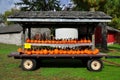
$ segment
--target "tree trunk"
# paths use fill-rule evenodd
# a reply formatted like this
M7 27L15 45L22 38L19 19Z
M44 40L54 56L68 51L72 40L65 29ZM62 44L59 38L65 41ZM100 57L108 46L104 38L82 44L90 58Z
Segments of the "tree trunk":
M101 23L102 25L101 26L102 30L101 35L102 33L102 41L101 46L102 50L108 50L107 45L107 30L106 23Z

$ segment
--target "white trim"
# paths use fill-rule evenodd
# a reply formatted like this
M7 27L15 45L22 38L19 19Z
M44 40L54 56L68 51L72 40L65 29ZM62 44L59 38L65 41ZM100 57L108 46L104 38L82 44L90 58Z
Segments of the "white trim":
M31 19L25 18L27 19L23 18L25 19L19 18L20 19L16 18L8 18L7 21L11 21L22 22L111 22L111 20L109 19Z

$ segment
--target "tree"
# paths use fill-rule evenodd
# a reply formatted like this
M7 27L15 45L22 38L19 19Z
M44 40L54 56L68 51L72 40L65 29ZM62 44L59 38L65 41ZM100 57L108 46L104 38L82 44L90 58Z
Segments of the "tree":
M12 24L14 22L9 22L7 21L7 17L11 15L15 12L18 12L19 10L15 8L10 9L12 10L5 11L5 13L3 15L3 20L6 25Z
M107 0L107 2L104 8L104 12L105 12L113 17L112 21L109 25L117 29L120 29L120 0ZM114 5L114 6L113 7L113 5Z
M107 0L71 0L75 3L73 4L76 4L76 8L75 6L73 10L79 10L86 11L93 10L94 11L103 9L105 4L106 4Z
M15 4L21 6L21 10L24 11L43 11L56 10L60 10L60 7L59 2L60 4L59 0L21 0L21 2Z

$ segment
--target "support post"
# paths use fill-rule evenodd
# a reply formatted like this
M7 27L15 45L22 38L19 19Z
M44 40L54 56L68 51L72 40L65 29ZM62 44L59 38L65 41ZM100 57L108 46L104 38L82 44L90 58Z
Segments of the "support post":
M24 44L25 40L25 29L26 29L23 25L23 29L22 40L22 46Z
M95 48L95 36L93 32L92 37L92 42L93 46L92 44L92 50L96 49Z
M31 28L29 26L28 31L28 38L31 39Z
M102 36L102 41L101 48L104 50L108 50L107 45L107 24L105 23L100 23L103 25L101 26L102 30L101 34Z

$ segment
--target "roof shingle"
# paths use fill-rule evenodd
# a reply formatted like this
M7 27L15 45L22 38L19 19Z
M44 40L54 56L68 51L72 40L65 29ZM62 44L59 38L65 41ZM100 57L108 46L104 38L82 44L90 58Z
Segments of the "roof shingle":
M111 17L107 15L103 12L99 11L94 12L88 11L55 11L57 12L51 11L21 11L23 12L19 12L14 14L8 17L11 18L54 18L54 19L58 18L69 19L67 18L74 19L111 19Z

